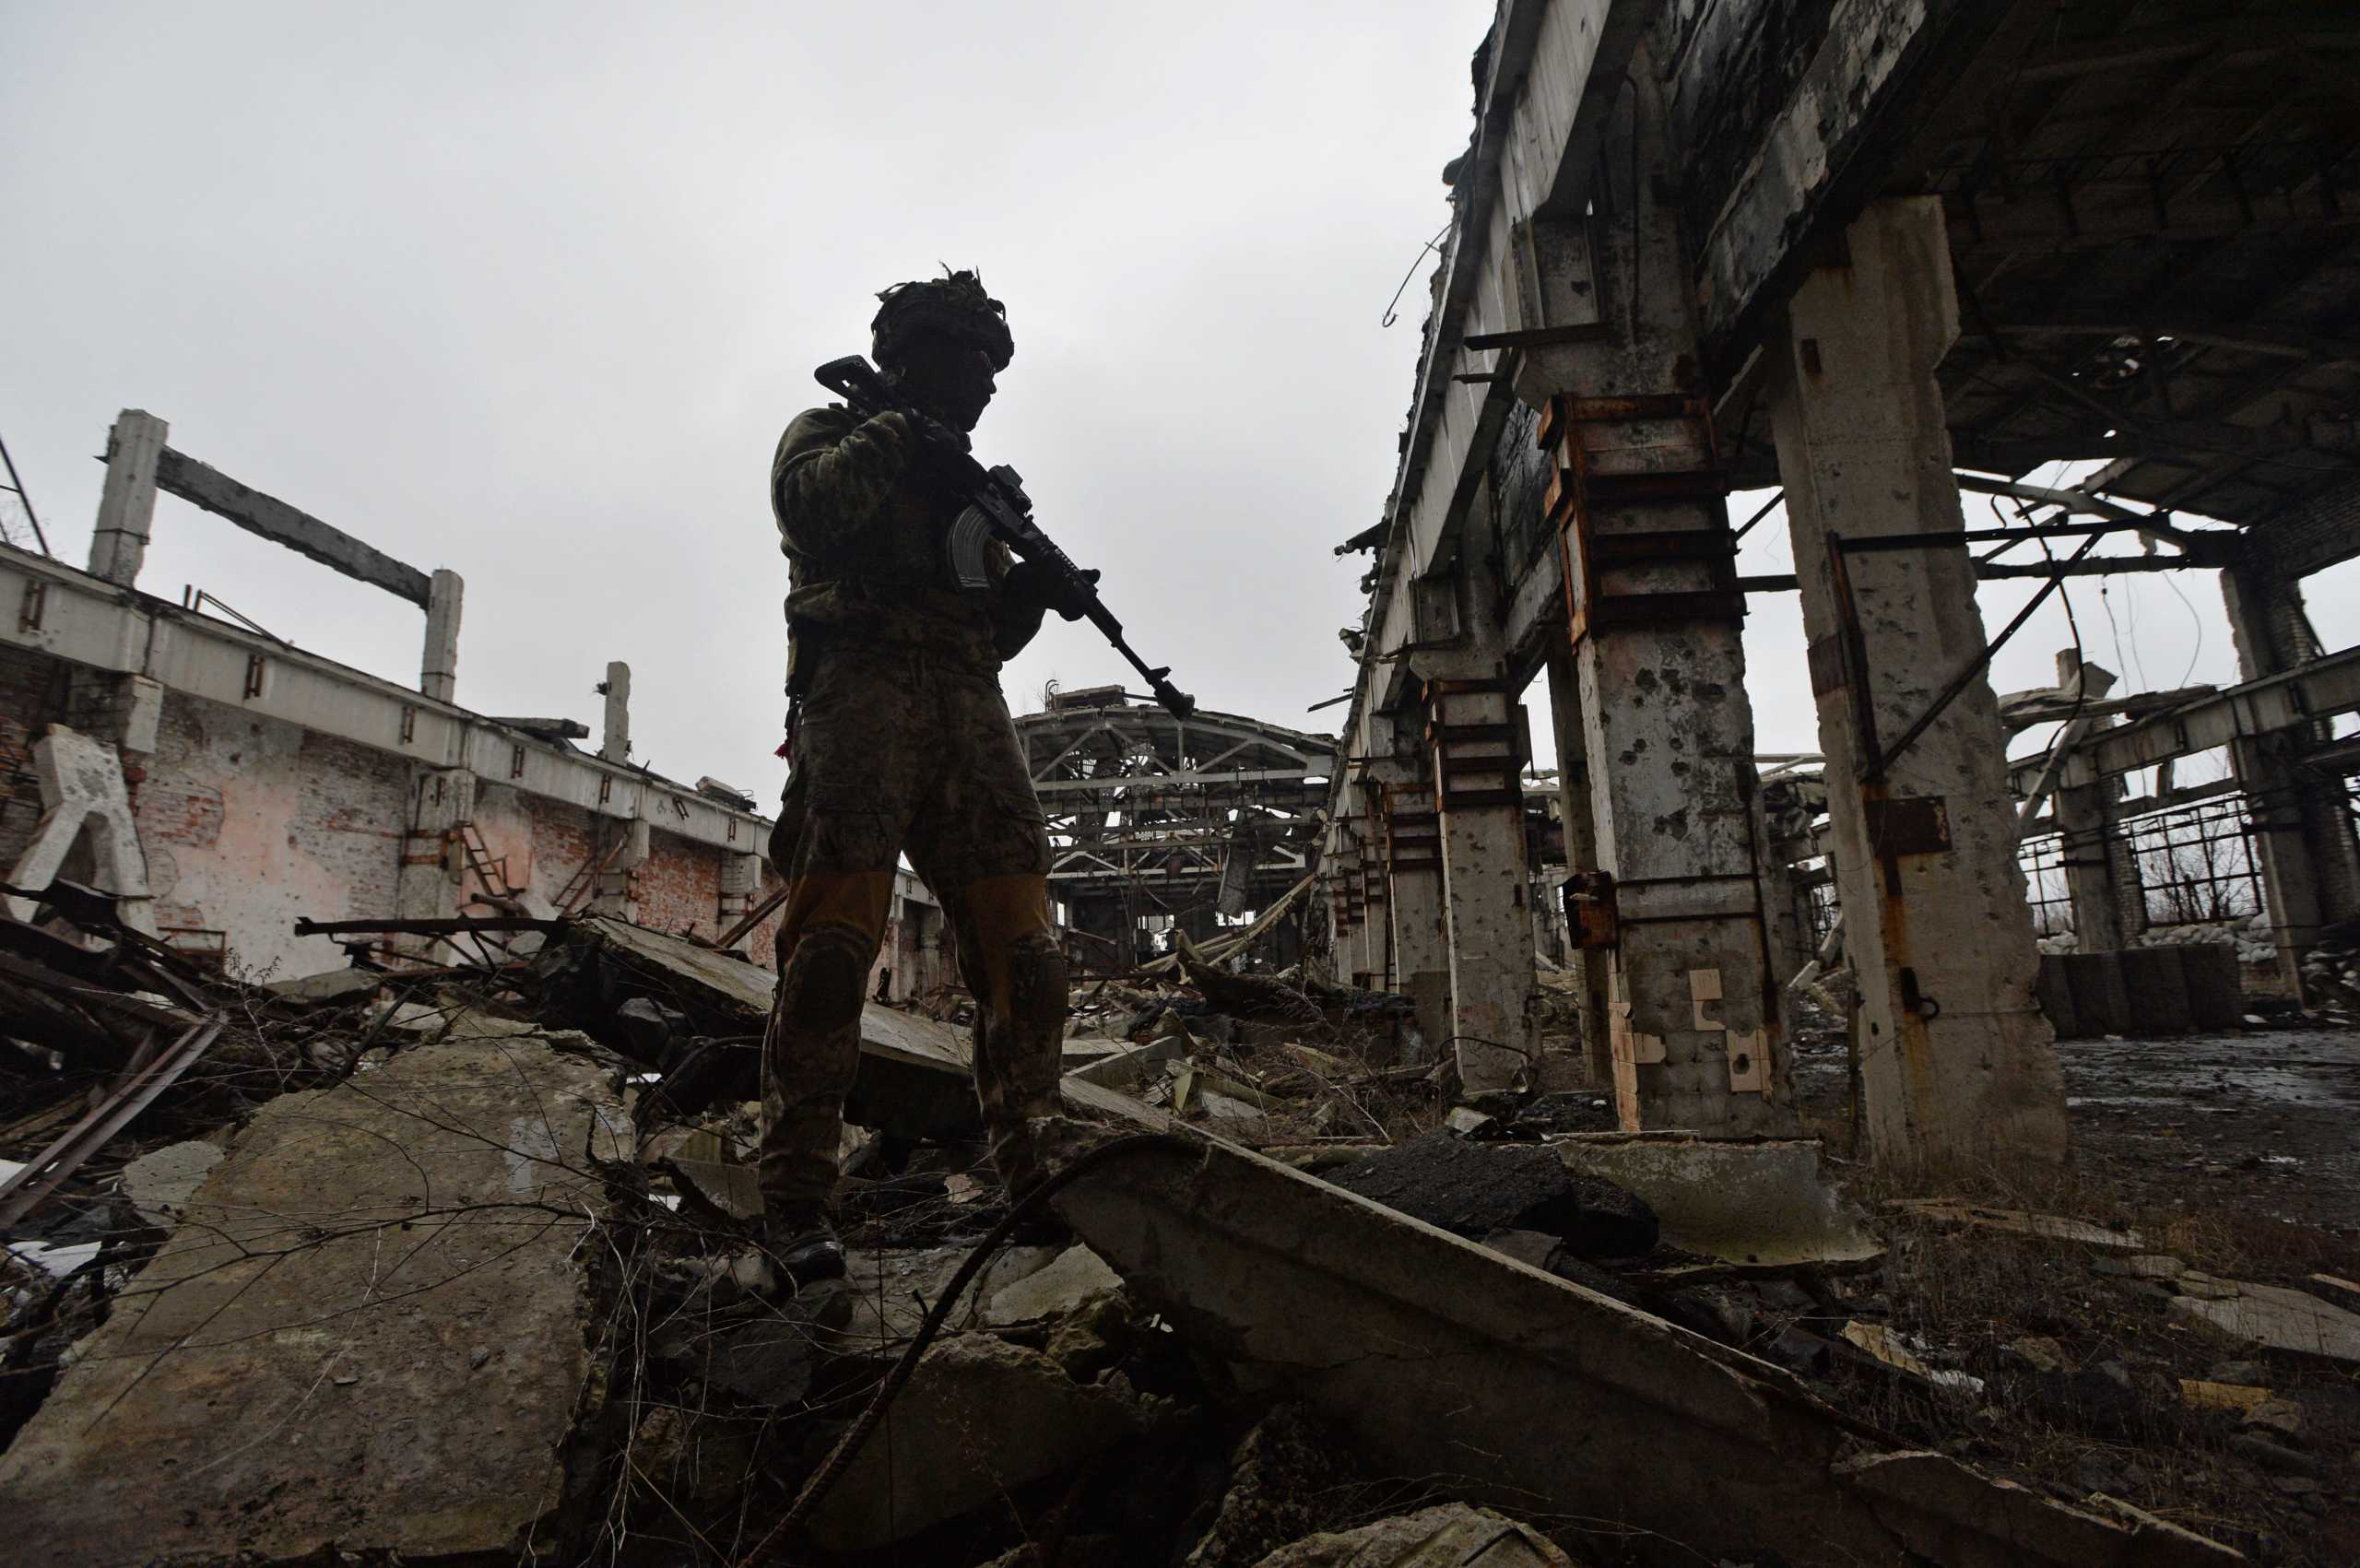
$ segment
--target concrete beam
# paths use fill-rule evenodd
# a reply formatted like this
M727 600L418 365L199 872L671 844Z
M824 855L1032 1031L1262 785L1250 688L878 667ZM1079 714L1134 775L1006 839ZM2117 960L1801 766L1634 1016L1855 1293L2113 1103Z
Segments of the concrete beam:
M2263 737L2238 739L2233 749L2237 773L2254 814L2254 849L2260 867L2283 976L2299 996L2306 994L2301 964L2327 925L2360 917L2360 842L2356 842L2345 783L2339 773L2307 764L2309 756L2330 742L2329 709L2309 713ZM2288 578L2252 569L2223 572L2223 595L2242 671L2249 676L2278 669L2299 684L2307 672L2318 669L2319 645L2304 607L2300 585Z
M424 608L431 607L431 581L429 574L386 555L330 525L233 479L208 466L167 447L161 451L156 472L157 488L223 517L241 527L355 579L387 591Z
M1811 266L1839 242L1844 224L1891 177L1899 149L1941 142L1928 127L1950 124L1963 110L1979 110L1987 45L2053 18L2053 6L2024 0L1835 0L1817 47L1778 111L1741 143L1754 150L1726 182L1728 195L1707 221L1694 268L1704 312L1702 332L1709 365L1721 376L1734 370L1761 334L1761 324ZM1702 88L1693 77L1720 63L1702 52L1684 62L1672 96L1684 100Z
M1056 1208L1139 1297L1261 1385L1280 1384L1352 1432L1380 1464L1401 1475L1446 1474L1515 1510L1598 1522L1646 1562L1749 1561L1766 1553L1797 1564L1939 1562L1949 1568L2184 1568L2242 1562L2236 1553L2142 1515L2122 1522L2074 1510L1903 1441L1826 1404L1788 1373L1241 1149L1176 1138L1135 1149L1062 1192Z
M769 832L769 820L628 768L567 750L404 687L115 585L38 555L0 545L0 605L15 605L15 615L0 614L0 645L42 654L98 671L145 677L176 691L317 731L431 768L465 767L487 779L609 818L646 817L665 832L694 843L758 849Z
M1954 245L1961 255L2071 250L2110 245L2131 240L2185 241L2297 230L2330 230L2360 225L2360 211L2319 184L2237 199L2206 196L2166 201L2154 194L2088 195L2045 188L2030 181L2005 193L1953 194L1944 202Z
M142 410L125 409L111 430L105 460L107 468L89 554L89 572L106 581L128 588L136 584L151 533L158 470L168 433L166 422Z
M2059 770L2058 787L2071 787L2347 713L2360 710L2360 647L2323 657L2296 670L2269 676L2195 700L2186 705L2098 735L2083 744ZM2012 794L2024 795L2047 760L2046 753L2013 763L2010 782Z

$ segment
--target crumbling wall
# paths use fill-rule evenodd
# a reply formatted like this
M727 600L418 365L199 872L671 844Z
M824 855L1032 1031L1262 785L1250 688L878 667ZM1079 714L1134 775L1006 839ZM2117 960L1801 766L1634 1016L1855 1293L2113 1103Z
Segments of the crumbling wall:
M401 839L409 808L411 769L407 763L304 728L174 691L166 694L154 753L143 760L133 800L160 927L188 946L210 949L217 939L233 961L250 972L289 977L339 967L344 955L330 938L292 937L298 917L329 920L379 914L394 910Z
M404 835L414 820L416 783L425 772L412 760L226 703L166 690L153 752L126 758L126 773L159 925L177 945L224 957L249 973L290 978L344 966L346 955L332 938L293 937L295 921L375 917L395 914ZM559 905L624 824L584 808L488 779L478 781L474 829L508 885ZM30 771L30 746L61 713L72 665L34 651L0 646L0 876L20 857L42 812L38 785ZM637 879L640 920L660 929L719 935L723 867L731 851L657 831ZM773 964L774 915L753 931L745 950L766 968ZM760 851L762 828L748 823L746 851ZM757 900L777 885L765 867Z
M499 867L509 888L531 892L553 905L581 869L588 841L586 813L526 796L511 785L478 780L474 822L490 862Z
M64 666L58 661L14 646L0 646L0 870L13 866L28 846L42 814L38 784L29 767L30 749L56 714L61 703Z
M639 924L674 934L691 934L708 938L717 937L725 927L719 916L722 854L670 836L658 830L651 834L650 856L638 871L635 886Z

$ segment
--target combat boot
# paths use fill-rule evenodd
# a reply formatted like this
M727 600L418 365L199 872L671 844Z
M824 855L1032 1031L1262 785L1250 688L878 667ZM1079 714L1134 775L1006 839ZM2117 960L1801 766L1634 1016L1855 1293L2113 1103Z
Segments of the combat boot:
M846 1274L846 1254L822 1207L814 1205L784 1210L766 1218L764 1225L764 1250L783 1280L797 1291L828 1280L842 1280Z
M1104 1138L1103 1130L1056 1114L1026 1117L1021 1143L1026 1157L1021 1169L1008 1182L1010 1206L1021 1205L1051 1177ZM1042 1204L1026 1216L1011 1234L1011 1243L1021 1245L1056 1245L1072 1242L1074 1233L1047 1204Z

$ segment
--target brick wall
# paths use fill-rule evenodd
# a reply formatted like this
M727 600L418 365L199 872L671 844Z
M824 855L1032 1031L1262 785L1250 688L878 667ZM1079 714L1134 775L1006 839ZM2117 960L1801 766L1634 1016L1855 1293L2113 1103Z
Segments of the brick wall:
M330 737L176 691L166 691L155 753L130 759L126 772L159 924L187 946L218 947L242 973L287 978L343 966L346 955L330 938L292 937L296 918L362 918L395 914L403 833L413 819L416 778L411 763ZM478 784L475 829L503 881L557 904L619 826L579 808L484 780ZM16 865L41 815L38 783L30 771L30 748L50 723L63 719L67 665L37 653L0 646L0 873ZM724 851L656 831L637 882L640 920L655 929L717 937ZM752 931L742 950L760 964L773 966L776 914ZM765 866L757 898L778 886ZM759 849L763 830L748 826L748 849Z
M145 760L132 796L160 927L215 934L235 965L255 974L295 976L340 966L343 951L327 937L293 937L294 920L367 917L394 910L400 841L410 808L410 765L332 737L174 691L166 694L155 753ZM216 937L178 937L193 945Z
M650 856L639 869L634 883L638 924L677 936L691 934L710 939L719 937L723 929L718 914L721 888L721 853L655 831L650 834Z
M2298 579L2360 554L2360 481L2353 481L2286 509L2248 529L2248 541L2268 575Z

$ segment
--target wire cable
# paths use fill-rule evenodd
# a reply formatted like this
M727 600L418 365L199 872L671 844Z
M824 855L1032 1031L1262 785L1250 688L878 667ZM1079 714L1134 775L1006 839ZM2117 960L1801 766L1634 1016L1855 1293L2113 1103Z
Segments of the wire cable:
M1380 323L1380 328L1389 328L1398 318L1395 308L1414 276L1417 267L1428 252L1433 251L1450 231L1457 220L1455 214L1453 219L1446 225L1423 245L1413 260L1386 310Z
M1152 1150L1197 1155L1211 1147L1204 1139L1176 1133L1145 1132L1121 1137L1083 1152L1012 1206L1007 1215L978 1243L928 1309L910 1342L868 1402L796 1497L784 1516L738 1562L738 1568L759 1568L790 1532L800 1527L843 1476L907 1382L957 1302L994 1255L1047 1200L1078 1179L1120 1157Z

